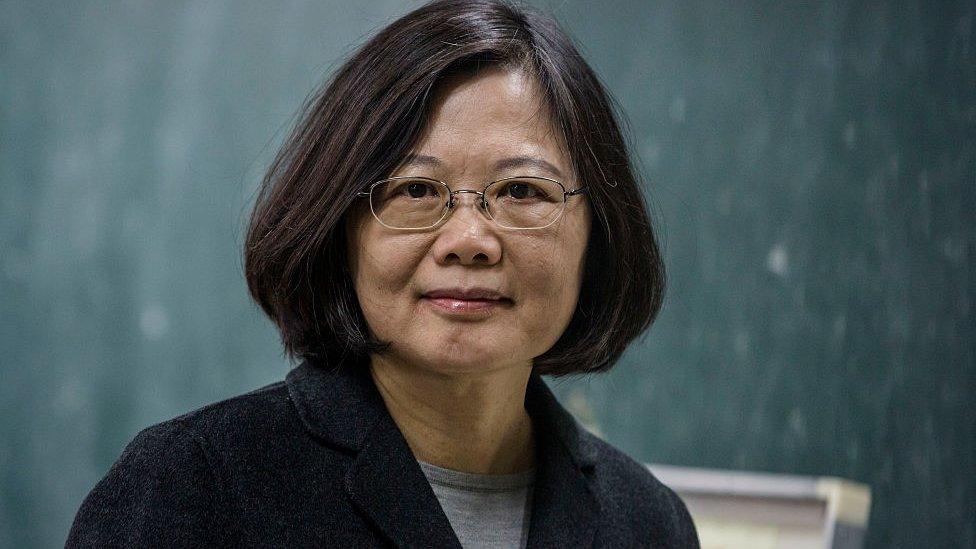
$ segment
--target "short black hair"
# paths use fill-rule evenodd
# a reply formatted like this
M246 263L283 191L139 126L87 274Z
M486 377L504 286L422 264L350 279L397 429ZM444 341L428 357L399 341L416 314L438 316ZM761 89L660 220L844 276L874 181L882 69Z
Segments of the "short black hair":
M535 372L553 376L610 370L631 341L650 326L661 307L665 285L664 265L652 226L609 95L571 41L552 17L505 0L439 0L423 5L382 29L358 50L306 101L295 129L286 140L264 178L250 219L244 250L244 271L251 295L277 325L288 357L329 364L350 356L363 357L387 348L370 334L356 296L347 261L345 217L352 214L357 193L368 184L388 176L418 142L430 114L437 86L451 75L471 74L488 67L518 67L536 79L551 120L567 147L574 173L586 189L593 215L579 300L569 325L553 347L532 362Z

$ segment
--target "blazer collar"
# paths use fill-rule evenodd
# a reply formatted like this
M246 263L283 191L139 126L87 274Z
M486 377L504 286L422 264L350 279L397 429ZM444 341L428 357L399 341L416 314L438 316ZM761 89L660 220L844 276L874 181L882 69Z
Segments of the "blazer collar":
M368 361L349 361L330 366L307 360L286 375L286 385L303 423L312 434L331 444L357 454L347 472L345 488L352 501L399 547L460 547L449 522L402 434L390 415L368 371ZM533 372L527 387L525 405L533 421L537 456L528 542L528 547L591 546L599 516L599 505L589 483L597 464L597 446L592 438L560 404L541 378Z

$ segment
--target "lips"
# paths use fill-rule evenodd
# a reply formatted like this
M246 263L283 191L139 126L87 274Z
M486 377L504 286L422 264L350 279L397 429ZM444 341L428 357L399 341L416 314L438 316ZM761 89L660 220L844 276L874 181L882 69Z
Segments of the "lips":
M485 288L476 287L467 289L458 288L440 289L433 290L425 293L422 297L433 299L475 300L488 301L512 301L508 297L496 291Z
M433 305L436 309L451 315L468 315L487 314L494 309L511 304L512 300L499 292L485 288L450 288L448 289L438 289L427 292L422 296L425 301Z

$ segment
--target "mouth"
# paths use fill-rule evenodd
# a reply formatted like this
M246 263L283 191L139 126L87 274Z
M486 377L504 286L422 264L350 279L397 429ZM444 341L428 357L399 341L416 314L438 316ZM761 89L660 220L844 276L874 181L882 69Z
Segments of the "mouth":
M512 305L514 301L507 296L496 291L485 288L450 288L433 290L425 293L421 296L422 300L432 305L437 310L451 314L474 314L490 312L495 309Z

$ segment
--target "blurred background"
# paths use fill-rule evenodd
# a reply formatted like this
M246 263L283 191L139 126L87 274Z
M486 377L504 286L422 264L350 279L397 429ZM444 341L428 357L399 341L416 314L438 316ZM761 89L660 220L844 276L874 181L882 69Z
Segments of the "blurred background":
M871 485L874 496L867 547L973 547L976 543L976 326L974 315L976 212L976 7L969 1L608 1L554 0L533 3L557 15L619 103L665 249L671 284L660 319L607 376L551 381L559 396L587 425L640 461L690 466L843 477ZM306 96L372 33L419 4L405 1L5 2L0 9L0 547L61 546L80 502L140 429L197 407L282 379L289 369L274 329L247 297L240 260L243 228L258 182Z

